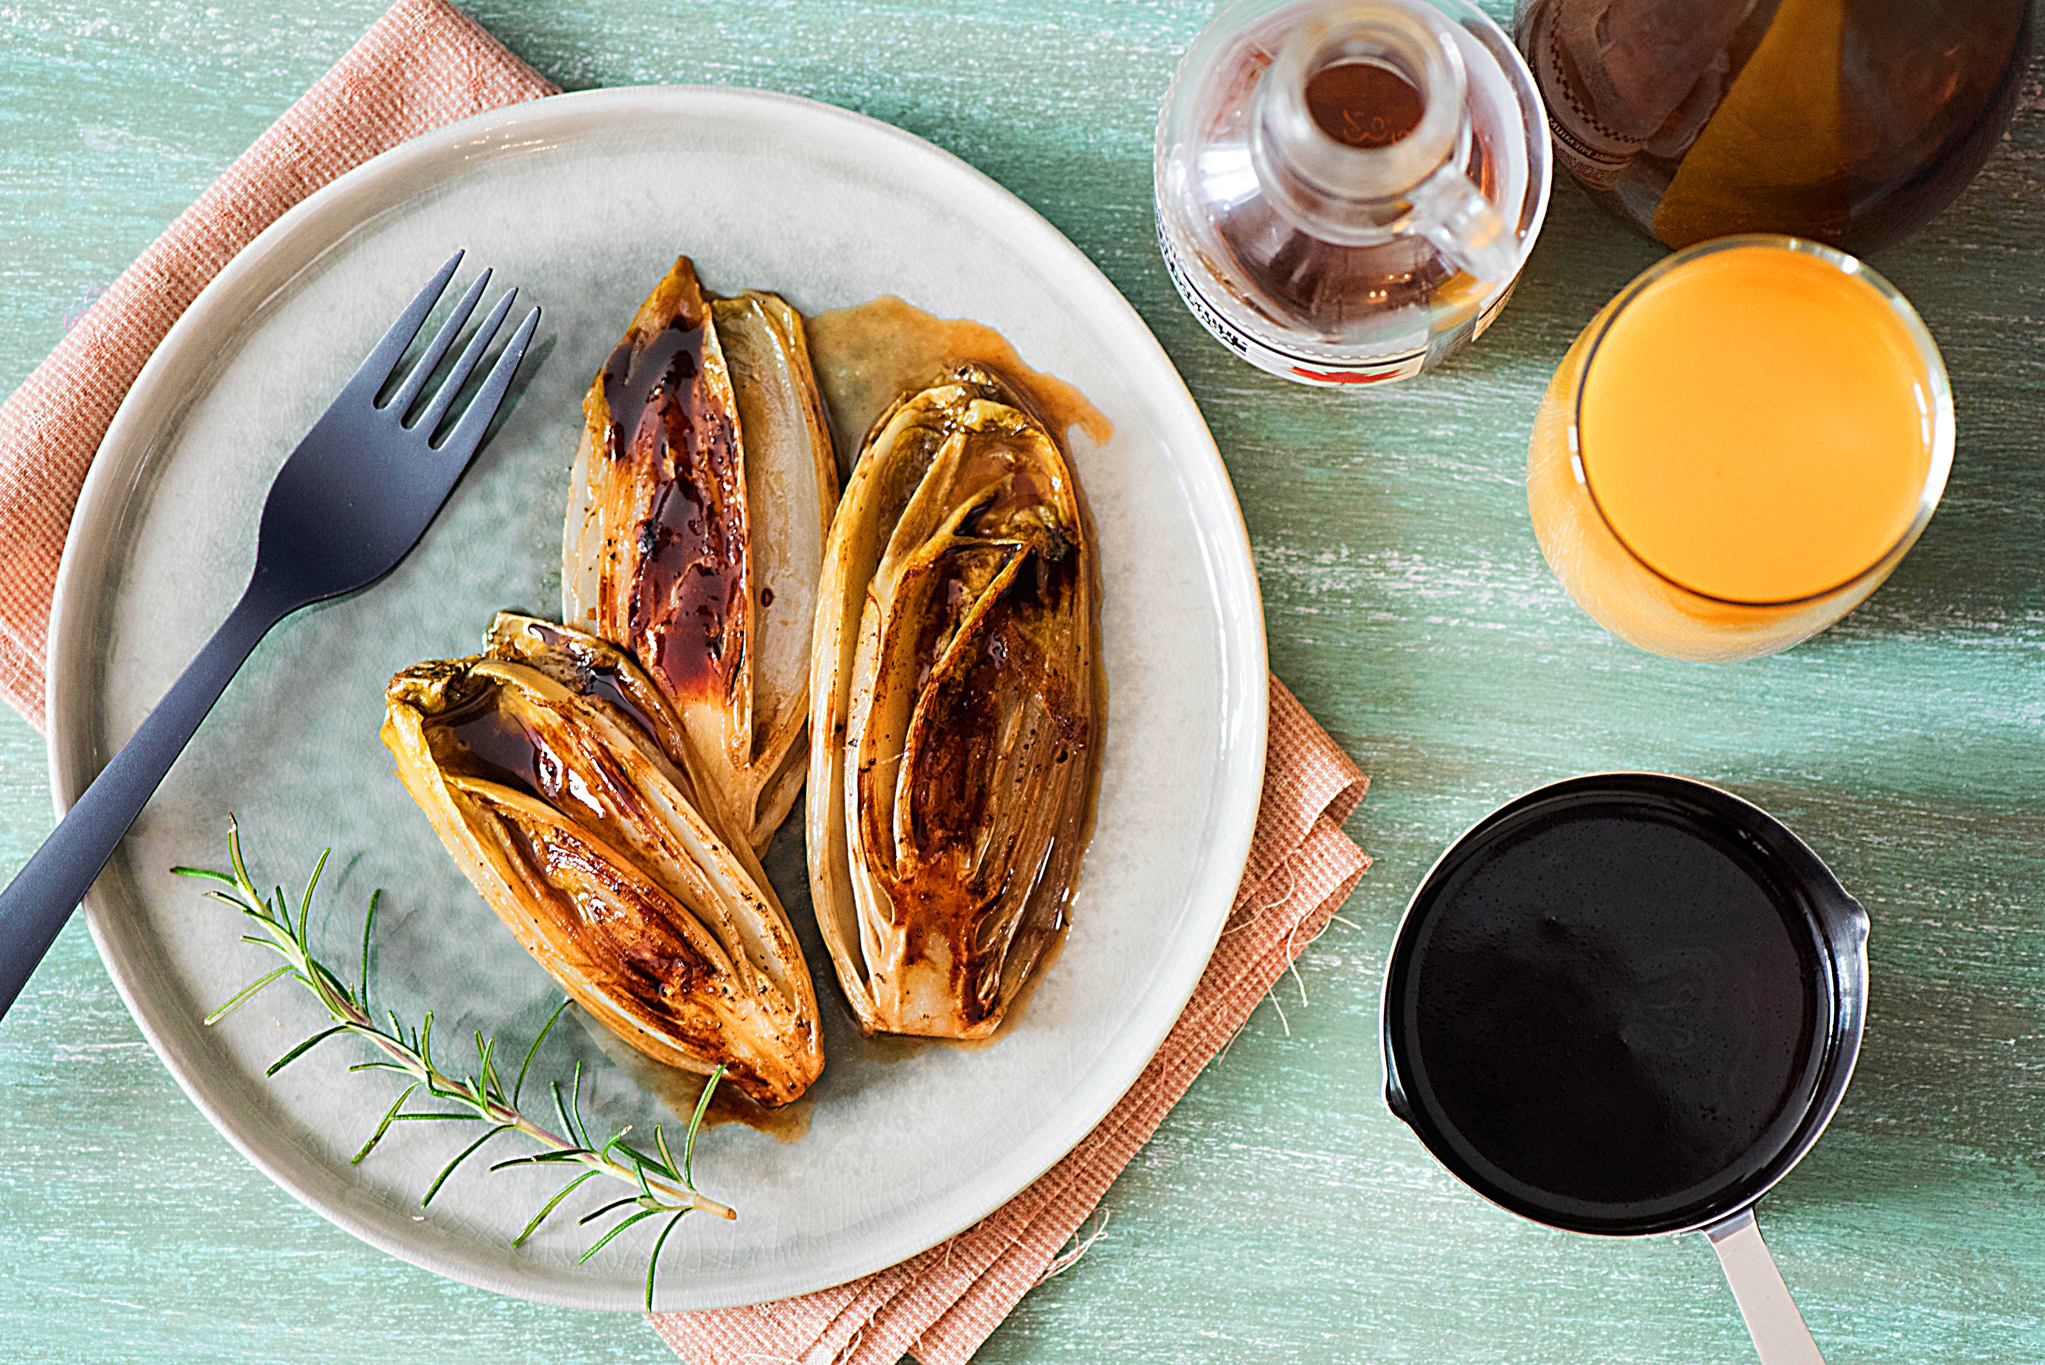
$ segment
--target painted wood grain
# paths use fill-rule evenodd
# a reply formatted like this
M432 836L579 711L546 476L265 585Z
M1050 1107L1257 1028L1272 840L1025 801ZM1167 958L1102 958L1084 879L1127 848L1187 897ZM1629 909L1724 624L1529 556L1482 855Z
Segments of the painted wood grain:
M2045 862L2045 650L2044 265L2045 93L2033 76L2012 135L1960 202L1915 239L1874 259L1922 311L1952 368L1961 438L1945 506L1892 581L1839 628L1786 656L1734 668L1670 664L1619 645L1576 611L1544 569L1528 526L1521 477L1534 401L1576 328L1657 253L1560 185L1542 242L1501 325L1438 377L1367 396L1306 393L1250 370L1207 339L1174 299L1150 239L1150 139L1157 101L1206 4L972 0L941 15L925 4L620 1L571 14L542 0L490 0L472 12L564 86L698 80L769 87L859 109L932 139L1006 183L1076 241L1142 311L1188 380L1229 462L1259 561L1274 667L1376 778L1352 831L1380 860L1347 908L1109 1194L1107 1232L1073 1269L1036 1291L982 1353L989 1362L1740 1361L1750 1349L1708 1249L1697 1239L1608 1242L1543 1231L1488 1207L1433 1165L1382 1107L1375 1047L1376 988L1392 926L1416 879L1448 839L1499 801L1572 771L1645 765L1724 782L1790 821L1870 906L1873 998L1862 1064L1831 1132L1762 1208L1763 1226L1819 1340L1837 1362L2045 1362ZM659 1361L666 1352L637 1319L540 1309L442 1281L369 1250L301 1208L240 1159L184 1099L147 1048L75 924L0 1029L0 1360ZM105 284L374 19L378 2L55 0L0 7L0 387L18 384L92 290ZM0 721L0 873L12 874L50 825L39 741L11 716Z

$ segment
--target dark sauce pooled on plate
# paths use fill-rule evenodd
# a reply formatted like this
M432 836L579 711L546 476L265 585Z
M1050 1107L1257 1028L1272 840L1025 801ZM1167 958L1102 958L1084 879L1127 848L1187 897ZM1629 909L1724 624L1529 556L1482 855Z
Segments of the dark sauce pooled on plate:
M1415 1124L1436 1129L1477 1187L1532 1216L1597 1231L1702 1206L1754 1176L1787 1146L1808 1104L1829 1015L1818 927L1802 899L1758 846L1697 811L1604 797L1535 808L1454 852L1415 902L1407 960L1392 984Z

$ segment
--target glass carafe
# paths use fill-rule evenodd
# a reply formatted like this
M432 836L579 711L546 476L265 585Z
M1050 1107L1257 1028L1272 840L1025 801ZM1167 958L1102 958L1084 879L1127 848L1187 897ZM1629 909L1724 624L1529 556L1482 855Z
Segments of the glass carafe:
M1156 207L1161 251L1182 298L1210 332L1241 357L1274 374L1305 384L1369 384L1406 378L1431 369L1486 328L1504 304L1541 225L1549 189L1548 137L1530 73L1501 30L1473 6L1453 0L1241 0L1223 11L1187 52L1161 111L1156 154Z

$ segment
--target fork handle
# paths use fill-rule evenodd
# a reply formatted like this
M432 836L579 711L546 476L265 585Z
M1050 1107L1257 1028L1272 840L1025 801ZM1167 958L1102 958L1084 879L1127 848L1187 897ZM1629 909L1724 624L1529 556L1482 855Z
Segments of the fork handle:
M105 766L0 896L0 1016L9 1009L114 850L243 661L268 629L291 609L277 604L259 574L225 621L113 759Z

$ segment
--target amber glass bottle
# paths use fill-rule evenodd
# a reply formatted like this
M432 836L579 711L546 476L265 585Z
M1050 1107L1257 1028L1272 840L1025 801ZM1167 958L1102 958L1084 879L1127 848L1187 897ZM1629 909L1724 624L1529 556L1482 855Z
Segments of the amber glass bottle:
M1516 0L1516 37L1545 99L1557 159L1600 203L1672 248L1736 232L1786 232L1861 253L1893 242L1920 227L1952 200L1978 171L2011 119L2032 40L2031 0Z

